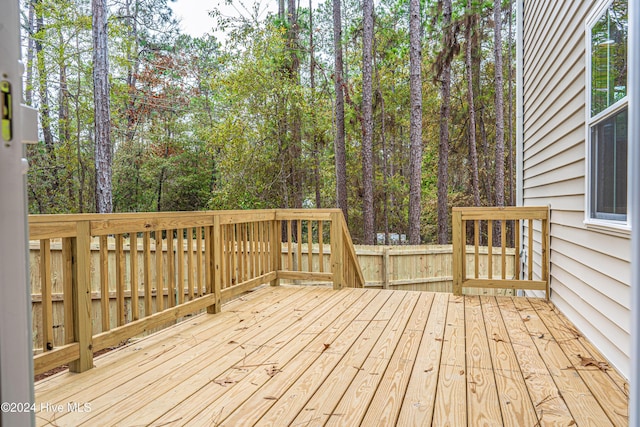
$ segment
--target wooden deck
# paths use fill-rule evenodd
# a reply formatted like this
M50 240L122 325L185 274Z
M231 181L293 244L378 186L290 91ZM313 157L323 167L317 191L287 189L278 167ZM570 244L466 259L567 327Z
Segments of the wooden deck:
M330 290L322 287L264 287L223 306L223 313L200 315L96 359L96 368L80 374L61 373L36 384L37 425L210 426L272 425L409 426L417 425L452 426L506 425L513 426L573 425L586 426L628 425L628 385L564 317L545 301L510 297L456 297L451 294L363 289Z

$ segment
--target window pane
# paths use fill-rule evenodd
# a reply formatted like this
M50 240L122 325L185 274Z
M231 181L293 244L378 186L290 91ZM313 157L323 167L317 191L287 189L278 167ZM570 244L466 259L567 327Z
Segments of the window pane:
M592 198L591 215L594 218L620 220L626 220L627 205L627 110L626 108L613 116L591 127L592 162L591 194Z
M627 95L627 41L628 23L627 0L615 0L591 29L591 45L592 49L591 66L592 70L591 77L591 114L593 117Z

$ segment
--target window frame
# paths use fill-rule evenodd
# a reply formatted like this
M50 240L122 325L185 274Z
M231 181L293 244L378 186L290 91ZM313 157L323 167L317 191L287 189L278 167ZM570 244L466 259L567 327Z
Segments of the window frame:
M585 90L585 194L584 224L589 227L626 232L631 231L631 206L632 194L631 190L632 184L631 174L632 168L632 150L634 149L631 136L627 136L627 198L626 219L608 219L592 217L592 189L593 163L591 133L592 128L605 120L614 116L624 109L629 108L628 77L627 81L627 92L625 96L594 116L591 115L592 103L592 33L592 29L615 0L598 0L585 22L585 69L586 73ZM629 42L627 37L627 56L629 51Z

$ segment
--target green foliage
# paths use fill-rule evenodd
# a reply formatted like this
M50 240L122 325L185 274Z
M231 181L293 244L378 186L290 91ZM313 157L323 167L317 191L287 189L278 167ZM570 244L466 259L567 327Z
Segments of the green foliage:
M304 6L298 11L297 42L292 44L290 23L271 14L264 17L255 7L238 19L226 18L217 10L212 13L229 33L225 41L208 34L198 39L180 33L165 0L112 0L109 22L110 76L112 113L114 208L119 212L166 210L233 209L292 207L300 190L304 207L335 207L335 177L333 147L333 58L331 2L320 3L312 11ZM28 149L31 168L28 179L29 207L33 214L94 211L93 96L91 60L90 0L40 0L36 4L46 28L39 40L28 20L28 1L22 0L26 47L29 33L42 43L43 62L32 58L33 76L25 83L33 95L33 105L42 109L45 100L37 82L45 81L53 145L42 142ZM377 232L383 232L386 221L390 232L407 233L409 155L409 60L408 1L384 0L376 4L374 34L374 204ZM422 5L424 29L423 48L423 215L421 227L423 242L435 241L439 98L437 83L433 81L433 66L443 54L452 54L450 193L451 204L470 204L466 91L463 59L457 51L444 52L440 44L442 31L437 0L425 0ZM343 39L345 66L347 168L350 227L357 243L362 223L361 108L362 14L359 0L345 0L343 14ZM474 58L481 182L490 182L493 172L493 79L492 2L473 0L472 12L476 15ZM466 42L461 36L468 14L465 0L454 1L453 17L458 45ZM482 189L483 203L491 204L490 187ZM294 53L300 62L298 75L292 75ZM314 54L314 87L311 87L311 47ZM63 76L67 87L61 91Z

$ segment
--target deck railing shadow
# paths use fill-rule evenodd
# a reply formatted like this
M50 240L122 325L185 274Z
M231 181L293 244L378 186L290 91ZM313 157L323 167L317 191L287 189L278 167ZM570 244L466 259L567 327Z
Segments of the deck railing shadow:
M497 289L501 288L543 291L548 300L549 293L549 207L459 207L453 208L452 216L453 260L453 290L455 295L462 295L463 287ZM487 240L487 252L492 255L487 258L488 264L485 276L479 275L481 236ZM508 251L515 251L516 256L515 269L507 267ZM510 231L513 235L513 246L508 248L507 237ZM510 270L515 270L511 278L506 273ZM495 236L499 236L499 244L494 244ZM494 262L496 251L499 255L498 262ZM473 240L473 245L467 245L467 240ZM473 271L469 271L468 265L474 265Z
M332 282L335 289L364 286L364 280L342 212L336 209L320 210L218 211L167 213L56 215L34 215L29 218L31 244L39 246L39 256L31 272L39 274L41 313L34 321L41 324L33 328L42 332L42 349L34 349L34 371L35 375L65 364L74 372L82 372L93 367L93 353L119 344L135 336L205 309L209 313L218 313L223 302L263 284L277 285L280 279ZM301 246L313 247L314 243L321 248L326 244L330 245L329 269L319 262L301 266ZM52 267L52 247L62 251L61 266ZM64 311L54 316L53 300L63 301ZM116 309L111 308L110 299L115 296ZM283 263L282 248L289 263ZM92 252L100 254L92 258Z

